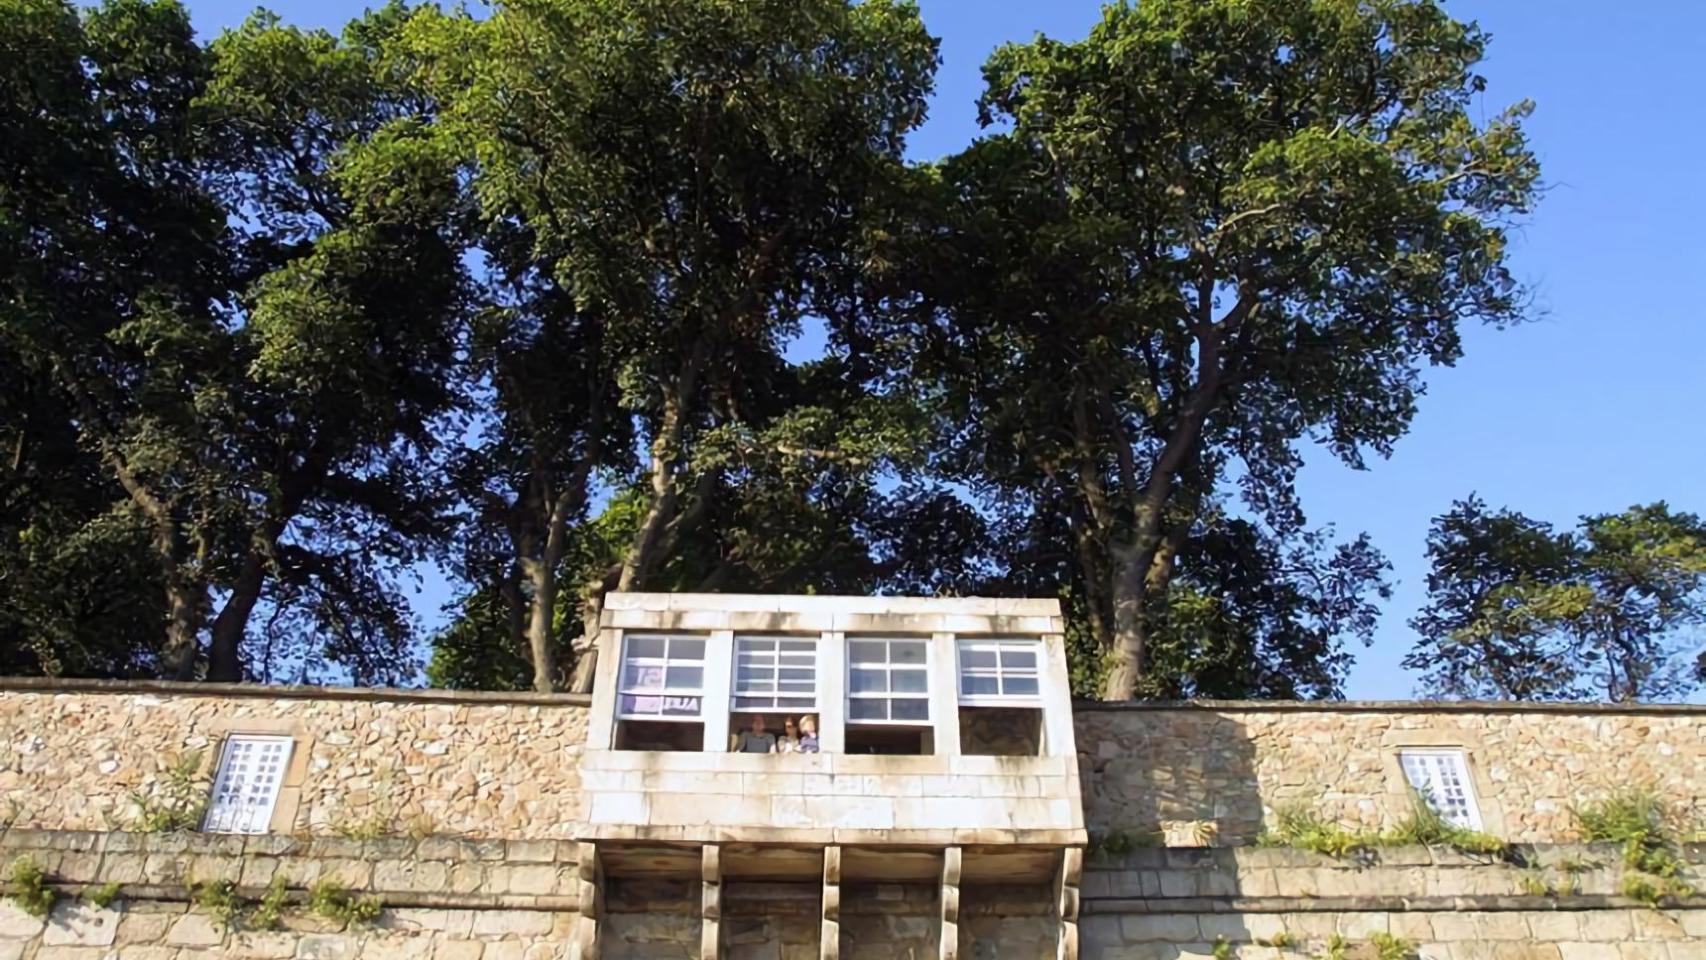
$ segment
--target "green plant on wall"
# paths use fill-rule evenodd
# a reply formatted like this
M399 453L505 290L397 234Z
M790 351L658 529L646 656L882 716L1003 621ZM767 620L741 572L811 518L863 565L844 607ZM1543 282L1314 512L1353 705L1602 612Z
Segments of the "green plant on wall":
M1410 960L1417 956L1415 942L1383 932L1375 932L1370 939L1370 944L1375 948L1375 960Z
M111 905L118 897L122 889L122 884L115 881L88 888L81 895L80 899L98 909L104 909Z
M202 883L191 882L190 889L193 902L212 917L227 931L236 927L236 921L247 903L237 892L235 883L229 880L219 880Z
M283 876L275 876L262 897L255 905L245 919L245 926L251 930L262 931L271 931L281 927L283 912L287 903L287 891Z
M1500 838L1451 824L1430 804L1420 797L1414 797L1411 812L1392 829L1385 831L1349 830L1311 810L1299 806L1276 810L1274 827L1265 830L1257 839L1257 845L1292 847L1340 859L1366 854L1383 847L1419 845L1451 848L1463 853L1484 856L1507 856L1510 847Z
M1693 888L1683 877L1684 864L1678 854L1673 828L1674 818L1666 803L1651 788L1633 788L1615 793L1596 803L1576 809L1574 813L1584 839L1590 842L1610 842L1619 844L1624 867L1621 889L1623 895L1656 907L1667 900L1685 898L1695 893Z
M21 910L33 917L44 918L50 913L58 895L56 891L47 885L49 879L45 871L33 860L27 857L14 861L11 867L10 880L16 891L8 898Z
M352 894L345 886L333 879L327 878L316 883L310 891L309 906L313 913L326 919L353 925L369 925L380 916L383 906L377 896Z
M152 792L133 791L129 797L139 812L131 828L138 832L153 833L194 830L199 827L207 805L209 784L201 776L201 755L199 751L188 751L167 769L164 779L157 782Z

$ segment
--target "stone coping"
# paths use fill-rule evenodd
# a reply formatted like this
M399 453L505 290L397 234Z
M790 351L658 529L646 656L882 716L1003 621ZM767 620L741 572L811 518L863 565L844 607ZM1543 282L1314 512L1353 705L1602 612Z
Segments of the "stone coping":
M1051 598L921 597L916 596L736 594L612 592L605 595L603 606L604 611L632 610L660 612L728 612L899 615L935 615L1060 617L1060 601Z
M162 695L202 697L390 702L411 702L474 705L516 705L588 708L592 702L590 695L563 693L546 694L528 691L484 691L375 687L350 687L138 680L0 676L0 692L45 693L80 693L122 695Z
M1636 715L1678 715L1706 717L1706 704L1654 703L1637 704L1521 701L1438 701L1416 700L1366 701L1211 700L1203 699L1179 701L1132 701L1118 702L1075 700L1072 706L1074 713L1133 711L1194 711L1232 713L1263 713L1267 712L1492 714Z
M0 692L191 696L266 699L342 700L347 701L590 707L593 698L585 694L377 687L353 687L10 676L0 676ZM1673 715L1706 717L1706 704L1641 704L1484 701L1338 701L1206 700L1109 702L1088 700L1073 701L1073 713L1187 711L1231 713L1387 713L1625 715Z

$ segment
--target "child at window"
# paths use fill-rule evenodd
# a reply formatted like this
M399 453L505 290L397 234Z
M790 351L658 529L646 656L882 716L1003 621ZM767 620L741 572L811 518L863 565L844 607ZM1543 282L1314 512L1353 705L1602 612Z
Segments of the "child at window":
M799 734L795 751L802 753L819 753L819 745L816 727L815 717L811 715L802 715L797 722Z

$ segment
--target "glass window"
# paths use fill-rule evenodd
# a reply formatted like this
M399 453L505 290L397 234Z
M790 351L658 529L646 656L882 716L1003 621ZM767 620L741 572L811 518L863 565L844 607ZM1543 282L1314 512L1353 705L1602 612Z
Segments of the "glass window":
M1040 641L1033 639L964 640L958 643L960 700L964 703L1034 701L1040 697L1039 676Z
M1400 763L1409 785L1447 821L1457 826L1473 830L1481 830L1481 820L1472 790L1465 752L1455 749L1405 750L1400 752Z
M241 834L263 834L267 832L291 756L293 741L290 737L274 736L232 735L224 744L203 828L207 832Z
M928 676L928 641L921 639L871 639L861 638L848 643L848 721L856 723L929 723Z
M816 691L817 640L812 639L777 637L743 637L736 637L733 710L739 712L784 711L813 711L817 708Z
M621 718L692 719L700 717L703 692L705 639L693 637L631 636L624 639L624 652L618 686L617 711Z

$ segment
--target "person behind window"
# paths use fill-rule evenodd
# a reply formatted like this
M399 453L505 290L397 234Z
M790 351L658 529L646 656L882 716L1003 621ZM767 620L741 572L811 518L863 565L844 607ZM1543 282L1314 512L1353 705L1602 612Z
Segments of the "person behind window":
M766 731L764 717L758 714L753 714L748 729L738 735L734 752L751 753L770 753L776 751L777 739L775 735Z
M776 753L800 753L801 736L796 719L792 717L785 717L784 722L784 729L782 734L776 741Z
M796 751L802 753L819 753L819 745L815 717L811 715L802 715L797 722L798 736Z

